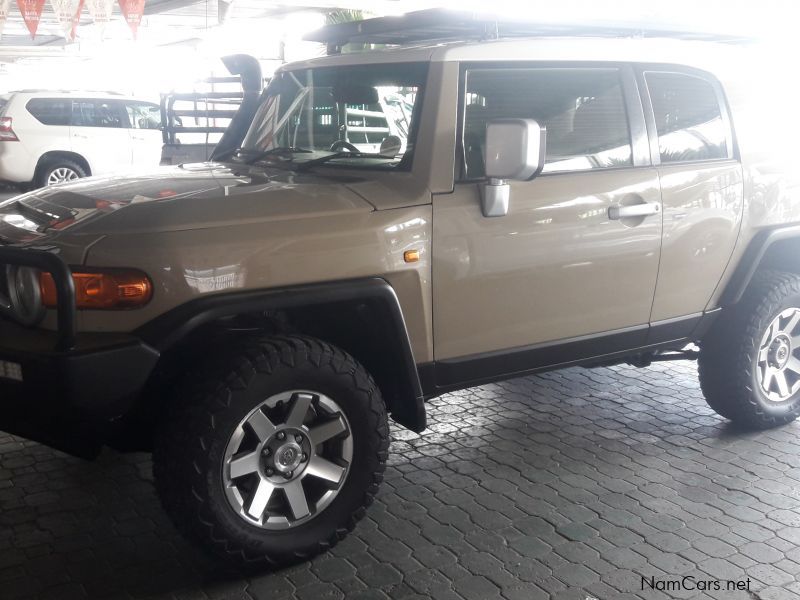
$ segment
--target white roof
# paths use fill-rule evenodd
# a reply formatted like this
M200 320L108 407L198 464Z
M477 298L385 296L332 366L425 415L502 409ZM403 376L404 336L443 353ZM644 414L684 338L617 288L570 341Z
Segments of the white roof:
M110 99L130 101L139 101L150 102L146 100L112 92L92 91L66 90L40 90L13 90L2 95L6 97L17 96L23 96L27 98L80 98L103 99Z
M327 56L293 63L284 66L279 70L292 70L301 68L344 65L401 62L492 61L582 61L672 63L709 69L722 62L734 62L743 55L745 46L721 43L657 38L548 37L547 37L532 38L518 38L478 41L453 42L381 49Z

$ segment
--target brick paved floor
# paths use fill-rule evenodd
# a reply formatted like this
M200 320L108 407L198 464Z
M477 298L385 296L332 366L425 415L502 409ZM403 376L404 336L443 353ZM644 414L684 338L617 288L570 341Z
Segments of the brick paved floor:
M164 516L154 494L147 455L121 456L107 451L96 463L87 463L0 433L0 599L38 597L55 599L121 597L261 599L407 598L535 600L541 598L709 598L699 591L642 591L641 576L665 581L692 574L698 580L751 580L751 592L710 592L710 597L770 600L800 597L800 448L797 425L758 434L738 433L706 407L698 390L694 363L676 363L648 368L575 369L475 388L440 398L430 403L430 429L421 436L394 429L391 463L379 499L357 530L331 553L276 574L245 576L228 573L183 542Z

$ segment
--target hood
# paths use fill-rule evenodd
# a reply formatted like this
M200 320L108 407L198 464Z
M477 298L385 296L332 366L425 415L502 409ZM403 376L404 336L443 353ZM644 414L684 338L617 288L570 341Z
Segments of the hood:
M330 214L369 212L375 208L351 190L349 186L361 180L351 177L325 176L259 167L225 165L213 163L201 163L159 169L150 174L110 177L95 177L34 191L0 203L0 243L27 243L41 241L61 233L102 235L198 229L260 221L283 220Z

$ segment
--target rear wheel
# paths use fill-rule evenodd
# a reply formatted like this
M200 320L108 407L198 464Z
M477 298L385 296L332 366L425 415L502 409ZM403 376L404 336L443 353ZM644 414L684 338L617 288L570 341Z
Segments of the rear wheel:
M68 159L60 159L56 158L45 161L39 168L36 177L35 182L38 187L44 187L79 179L87 176L86 169L76 162Z
M788 273L768 271L758 274L742 299L729 315L724 316L701 346L699 369L701 387L710 406L719 414L745 427L762 429L781 425L795 420L800 414L800 276Z
M308 558L337 544L364 515L381 482L388 449L388 425L385 407L375 383L362 366L342 350L312 338L293 336L259 340L223 359L217 374L207 374L194 384L160 430L154 454L156 484L164 506L181 531L217 555L236 562L258 566L281 565Z

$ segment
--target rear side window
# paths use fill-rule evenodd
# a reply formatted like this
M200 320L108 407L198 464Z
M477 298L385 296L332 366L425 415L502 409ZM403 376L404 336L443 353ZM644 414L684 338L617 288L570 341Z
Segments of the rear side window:
M722 117L722 111L716 91L709 81L695 76L679 73L646 72L645 77L653 109L658 138L661 162L665 163L721 159L730 157L728 129Z
M85 100L75 100L72 105L72 126L115 128L123 128L123 117L120 105L114 101L87 99Z
M547 130L545 172L573 171L632 166L632 148L620 74L617 69L550 68L528 69L501 68L497 69L481 69L467 71L464 113L463 145L465 153L466 177L471 179L484 177L483 153L486 125L490 120L508 117L534 119Z
M67 99L58 99L36 98L30 100L26 106L29 113L40 122L46 125L61 126L68 126L70 123L71 100Z

